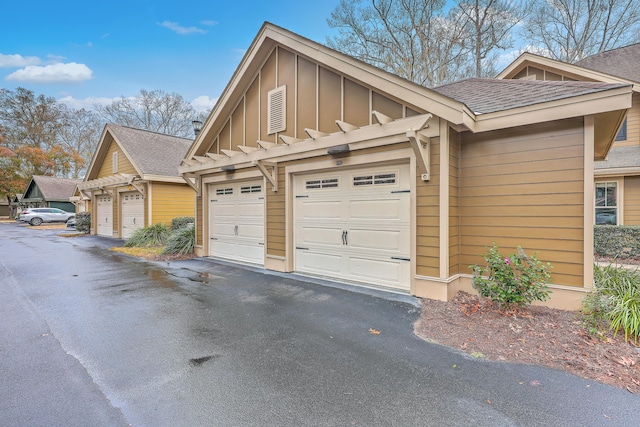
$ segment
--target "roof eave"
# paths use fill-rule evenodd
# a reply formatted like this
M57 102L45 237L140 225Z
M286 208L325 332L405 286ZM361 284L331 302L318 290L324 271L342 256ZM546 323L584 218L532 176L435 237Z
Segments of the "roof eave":
M175 183L179 183L183 184L184 180L181 175L171 176L163 175L145 174L140 176L140 179L145 181L154 182Z
M636 166L632 166L628 167L612 168L594 169L594 177L603 177L626 176L636 176L640 175L640 167Z
M521 55L496 76L497 79L511 79L526 66L531 65L538 65L548 67L564 73L569 74L577 78L582 78L595 81L609 83L619 83L632 85L634 92L640 92L640 83L630 80L564 62L526 52Z
M477 115L471 127L472 132L483 132L532 124L600 113L631 108L632 92L631 86L625 86L582 95L569 97L553 101L545 102L517 108Z

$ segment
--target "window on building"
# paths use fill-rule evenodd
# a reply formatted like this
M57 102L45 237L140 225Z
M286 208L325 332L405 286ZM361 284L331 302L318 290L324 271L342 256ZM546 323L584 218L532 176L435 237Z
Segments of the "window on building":
M596 196L595 201L595 224L601 224L617 225L618 209L618 201L617 182L603 182L595 184L595 189Z
M627 140L627 120L625 119L621 126L621 127L615 139L615 141L622 141Z
M112 158L113 168L113 172L114 174L118 173L118 152L113 152Z

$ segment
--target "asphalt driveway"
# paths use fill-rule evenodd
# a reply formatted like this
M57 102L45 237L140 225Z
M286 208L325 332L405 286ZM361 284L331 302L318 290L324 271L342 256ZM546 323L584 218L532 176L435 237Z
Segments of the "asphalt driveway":
M546 368L484 361L414 337L412 325L419 315L418 301L411 297L364 290L203 259L174 262L150 262L107 251L122 241L90 236L71 238L58 237L62 230L36 230L12 224L0 224L0 378L0 425L277 426L637 426L640 398L618 389Z

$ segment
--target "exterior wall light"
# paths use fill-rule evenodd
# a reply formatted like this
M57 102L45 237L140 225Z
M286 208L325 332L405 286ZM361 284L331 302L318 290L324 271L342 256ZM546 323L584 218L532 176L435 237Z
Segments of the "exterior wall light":
M346 153L350 152L350 148L348 144L342 144L344 145L340 145L333 147L331 147L327 149L327 153L331 155L338 154Z
M199 120L193 120L192 123L193 128L195 136L197 136L201 130L202 128L203 122Z

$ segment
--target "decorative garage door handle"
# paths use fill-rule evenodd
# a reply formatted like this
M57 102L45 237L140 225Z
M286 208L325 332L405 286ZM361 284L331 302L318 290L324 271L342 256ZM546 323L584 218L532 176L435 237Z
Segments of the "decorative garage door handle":
M347 240L348 235L348 231L347 230L343 230L342 235L342 239L343 245L347 245L348 243L348 238Z
M134 226L136 223L136 219L134 216L133 221Z
M235 225L234 229L234 233L237 237L238 233L238 225Z

